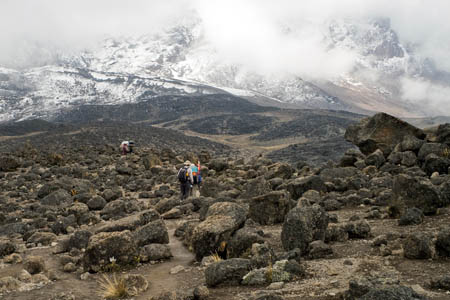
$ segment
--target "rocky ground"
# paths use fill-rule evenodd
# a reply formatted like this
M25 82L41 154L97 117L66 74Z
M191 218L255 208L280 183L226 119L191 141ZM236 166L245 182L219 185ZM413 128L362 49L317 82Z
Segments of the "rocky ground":
M245 157L230 155L220 145L194 154L179 148L140 147L133 155L121 156L112 146L102 145L100 135L95 145L85 148L74 139L57 141L49 150L44 143L15 144L13 149L3 146L0 160L0 299L105 299L108 292L123 290L125 298L136 299L450 299L450 175L450 125L443 125L426 132L385 114L378 114L348 127L344 137L360 149L350 149L335 163L309 165L304 162L291 163L275 162L263 156ZM203 181L199 196L180 200L176 172L187 159L202 162ZM108 289L103 288L108 277L113 282ZM165 136L162 130L156 136Z

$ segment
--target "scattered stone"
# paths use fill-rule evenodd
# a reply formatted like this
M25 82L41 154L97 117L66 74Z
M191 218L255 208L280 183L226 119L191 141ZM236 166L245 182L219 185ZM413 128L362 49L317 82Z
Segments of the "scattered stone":
M169 246L165 244L149 244L140 249L140 256L143 262L169 259L174 256L172 254Z

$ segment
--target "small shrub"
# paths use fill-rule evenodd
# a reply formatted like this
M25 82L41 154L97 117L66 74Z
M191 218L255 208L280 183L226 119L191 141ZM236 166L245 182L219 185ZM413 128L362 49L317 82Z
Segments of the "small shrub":
M214 262L218 262L222 260L222 259L217 252L217 251L213 253L212 252L211 256Z
M99 280L100 289L99 294L102 298L103 299L120 299L124 298L128 296L128 291L125 280L122 278L117 278L115 274L114 274L112 278L109 277L103 274L103 278Z

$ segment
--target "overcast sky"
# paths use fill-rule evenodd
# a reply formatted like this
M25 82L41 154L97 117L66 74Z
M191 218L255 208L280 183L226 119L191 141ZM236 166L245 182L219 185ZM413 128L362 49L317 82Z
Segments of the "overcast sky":
M72 53L91 47L106 36L121 36L151 33L172 24L176 21L197 14L204 24L206 39L215 46L224 59L247 65L251 69L262 72L285 72L301 75L307 74L319 78L330 78L346 72L352 68L355 62L355 55L350 51L331 50L324 48L320 34L321 26L329 19L347 17L355 18L390 17L392 27L398 34L402 42L416 44L419 55L432 58L440 68L450 72L450 23L447 18L450 11L450 1L444 0L168 0L0 0L0 66L12 66L25 67L50 62L55 54ZM419 101L416 94L428 95L430 90L436 99L439 104L450 96L449 89L432 86L425 82L415 85L414 79L404 80L404 85L416 87L417 93L404 96ZM295 38L282 32L283 24L287 24L298 32Z
M447 19L450 11L450 1L445 0L277 0L81 0L0 0L0 65L14 60L26 50L23 45L37 45L53 49L75 50L86 47L106 35L114 35L143 34L154 31L196 11L204 23L209 38L224 54L256 61L263 60L268 64L278 64L278 58L295 55L299 57L298 53L309 54L311 65L326 62L337 71L346 69L351 58L342 53L328 53L319 46L318 25L331 18L340 17L371 17L382 16L391 18L392 25L402 40L418 44L422 53L435 59L444 68L450 72L450 60L448 56L450 49L450 23ZM295 26L301 32L303 40L292 41L279 31L280 22ZM337 56L341 62L328 61Z

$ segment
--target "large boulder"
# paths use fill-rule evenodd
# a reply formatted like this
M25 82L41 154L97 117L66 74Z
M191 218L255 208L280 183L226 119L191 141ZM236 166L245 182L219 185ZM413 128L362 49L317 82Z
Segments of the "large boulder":
M110 265L125 266L135 263L138 253L137 247L135 243L134 238L130 231L127 230L122 232L103 232L93 235L89 240L86 250L82 259L84 269L87 271L98 272L102 270L108 271Z
M316 175L312 175L314 176L310 176L297 178L284 184L281 185L276 189L281 190L286 189L291 195L292 199L296 200L300 198L306 191L310 190L314 190L320 192L326 192L327 190L325 183L321 177Z
M262 225L272 225L278 223L283 223L285 216L291 208L291 201L289 195L286 191L274 191L267 194L261 196L255 197L250 200L249 211L249 217Z
M326 231L328 224L328 215L323 208L317 205L312 205L314 206L298 207L294 208L287 214L286 219L282 227L281 238L284 249L288 251L296 248L300 249L302 255L308 252L309 243L315 240L324 240Z
M137 229L133 234L135 243L139 247L153 243L165 244L169 244L169 238L167 229L163 220L159 219L149 223L148 224Z
M439 156L433 153L426 156L425 161L422 168L429 176L435 172L437 172L440 174L447 174L450 166L450 159L445 157Z
M437 189L429 181L419 178L409 176L404 174L395 176L393 186L393 194L390 203L391 212L395 215L403 215L407 208L415 207L423 211L424 215L430 215L435 214L438 208L443 206L443 202Z
M261 176L254 179L250 180L244 185L243 190L241 197L245 199L251 199L251 198L263 195L272 191L271 184L262 176Z
M216 252L223 243L227 244L230 240L233 233L243 225L246 219L247 211L245 208L235 203L227 202L219 202L212 205L208 210L206 219L195 227L190 238L191 243L197 259L199 262L204 257Z
M227 285L239 285L241 282L243 277L250 271L251 267L250 260L246 259L236 258L231 259L218 261L208 266L205 271L205 275L206 283L208 287L212 287L216 286L220 284Z
M428 259L432 257L432 245L431 238L429 235L422 233L415 233L408 236L403 242L403 246L404 256L411 259Z
M239 257L243 254L251 249L254 243L263 243L264 241L262 234L262 232L255 227L246 225L242 228L236 231L229 242L227 247L228 253L228 257Z
M366 155L373 153L376 149L381 149L386 157L391 152L398 143L402 142L405 136L410 135L420 139L425 138L425 133L421 130L399 119L385 113L378 113L373 116L362 119L359 123L349 126L346 131L345 135L345 139L358 146L362 153Z
M447 123L439 125L436 132L437 142L445 144L449 146L450 146L450 123Z

